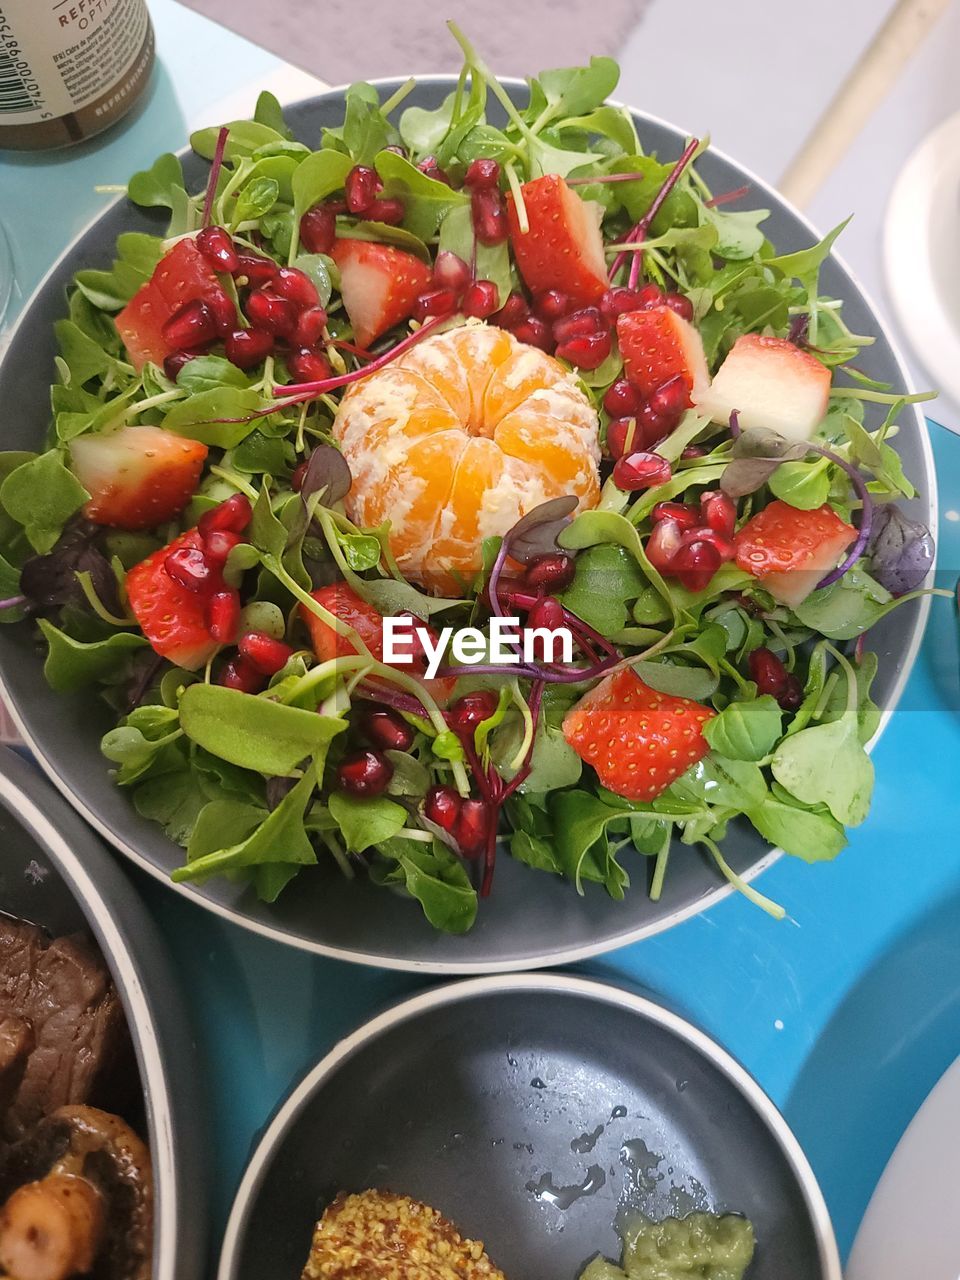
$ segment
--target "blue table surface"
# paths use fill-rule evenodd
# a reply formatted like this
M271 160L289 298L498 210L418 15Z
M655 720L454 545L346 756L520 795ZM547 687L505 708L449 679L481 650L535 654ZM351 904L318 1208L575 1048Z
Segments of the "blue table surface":
M732 898L668 933L628 947L582 970L646 987L710 1032L748 1067L784 1112L812 1162L829 1204L843 1254L848 1251L870 1195L900 1135L932 1086L960 1051L960 863L956 855L956 763L960 758L957 626L952 602L936 600L922 650L898 710L874 752L878 786L871 815L835 864L810 867L785 857L763 877L762 890L788 907L789 919L778 925L742 899ZM210 1094L215 1234L220 1230L253 1139L294 1080L346 1032L389 1002L425 983L423 979L316 958L247 933L202 911L141 874L134 873L172 948L192 1010ZM231 56L210 58L208 25L195 28L205 38L192 44L183 11L178 11L176 32L158 3L161 56L177 65L177 92L162 62L146 105L132 122L102 140L51 156L9 157L0 162L0 215L12 242L17 280L14 313L58 253L110 198L94 185L120 184L162 150L182 146L187 132L181 85L202 74L204 104L276 70L275 58L225 34ZM953 585L960 562L960 520L950 496L960 494L960 437L932 426L943 514L939 537L939 585Z

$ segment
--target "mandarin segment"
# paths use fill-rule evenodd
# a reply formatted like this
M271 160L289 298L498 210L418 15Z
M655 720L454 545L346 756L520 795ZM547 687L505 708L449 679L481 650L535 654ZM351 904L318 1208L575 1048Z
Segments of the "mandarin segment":
M390 544L402 572L434 589L459 591L481 568L483 538L505 533L523 514L550 498L573 493L584 510L599 500L598 418L575 376L550 356L524 344L503 329L471 324L431 337L411 348L394 365L357 383L344 397L332 430L354 475L346 512L359 526L372 527L391 521Z

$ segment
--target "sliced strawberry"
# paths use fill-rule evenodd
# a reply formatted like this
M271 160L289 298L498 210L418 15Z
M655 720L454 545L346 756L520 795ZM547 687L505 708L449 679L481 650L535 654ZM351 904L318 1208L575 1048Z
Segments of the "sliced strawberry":
M147 361L159 364L172 352L162 335L163 324L187 302L206 298L221 291L216 275L205 258L198 251L193 240L188 238L177 242L160 260L149 282L142 286L127 305L115 318L115 324L132 363L139 370Z
M750 519L735 535L736 561L740 568L758 578L762 586L777 599L792 607L801 603L816 587L821 578L837 565L842 554L857 536L857 531L842 520L828 504L813 510L801 510L776 499Z
M354 629L377 660L382 662L384 648L383 617L379 612L360 597L344 582L336 582L312 592L313 598L326 609ZM315 654L320 662L339 657L354 656L357 651L349 637L338 632L309 610L305 605L300 605L300 614L309 631ZM447 678L425 681L425 686L440 703L446 703L457 681ZM422 677L426 669L426 662L422 654L416 654L410 664L395 664L398 669L418 678ZM429 628L432 639L436 640L436 632Z
M737 410L739 426L743 429L767 427L794 441L811 439L828 410L831 375L828 369L810 354L785 339L748 333L738 339L719 368L711 385L695 398L699 407L717 422L727 423L733 410Z
M521 189L529 230L522 232L513 193L507 195L507 209L510 240L520 273L531 292L540 295L554 289L561 290L575 305L584 306L597 301L609 286L600 221L603 210L593 202L586 202L559 176L550 174L523 184Z
M333 246L331 254L340 272L343 303L351 322L358 345L365 347L391 328L409 318L419 295L429 288L432 280L431 269L414 255L391 246L354 239L340 239Z
M183 548L203 549L203 540L195 527L187 531L134 567L127 573L126 588L130 606L144 634L156 652L177 665L189 670L200 669L219 648L206 626L206 601L204 595L189 590L173 580L165 569L166 558L173 552Z
M208 451L205 445L153 426L131 426L106 434L94 434L77 437L70 445L72 470L91 496L84 508L85 517L96 523L129 530L152 528L179 515L195 492Z
M714 716L714 711L692 700L653 691L630 670L626 669L607 676L568 712L562 726L567 743L595 770L602 785L628 799L652 801L707 753L709 747L701 732L703 724Z
M700 334L693 325L667 306L658 306L648 310L638 310L621 315L617 322L617 332L627 379L646 398L671 379L679 375L687 386L689 401L697 401L709 383L709 375Z

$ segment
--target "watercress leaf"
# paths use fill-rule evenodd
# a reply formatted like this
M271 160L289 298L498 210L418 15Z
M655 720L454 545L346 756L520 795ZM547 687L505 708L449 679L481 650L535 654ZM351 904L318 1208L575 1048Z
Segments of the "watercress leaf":
M259 219L274 207L280 195L280 186L274 178L258 177L249 183L239 192L230 222L231 227L235 228L244 222Z
M58 692L71 692L85 688L104 677L128 669L131 654L147 646L146 638L136 633L119 631L99 641L84 643L74 639L45 619L40 619L38 625L49 647L44 666L44 675L49 685Z
M127 194L132 201L142 207L164 207L173 209L175 201L174 191L184 192L185 186L182 168L179 158L171 153L165 153L156 160L149 170L138 172L131 178L127 188Z
M847 843L843 828L826 810L820 811L799 807L773 796L768 796L757 806L747 811L746 816L759 833L773 845L782 849L787 853L809 862L829 860L835 858Z
M578 893L583 894L583 880L598 878L598 862L592 857L596 846L601 843L606 844L606 830L609 824L623 817L622 812L611 807L595 796L582 790L559 791L550 797L548 805L554 828L558 860L566 877L574 883Z
M247 374L223 357L214 355L201 355L193 358L182 367L177 376L177 386L192 394L218 389L224 387L249 388L250 380Z
M399 131L404 144L410 151L422 156L436 152L451 127L457 93L448 94L439 108L431 110L415 106L409 107L400 115Z
M884 587L856 564L837 582L828 587L814 591L800 604L793 608L794 616L804 625L826 637L838 640L854 639L874 625L898 603Z
M328 804L330 813L337 823L347 848L354 852L361 852L372 846L376 846L396 835L405 825L407 812L404 806L384 796L366 798L353 796L343 792L335 791L330 794Z
M224 385L195 393L174 404L164 417L162 425L166 429L216 448L229 449L235 447L258 425L262 426L266 419L251 417L260 410L267 407L259 393L253 389L229 385Z
M213 754L236 765L269 775L290 777L307 756L312 756L319 770L322 766L330 742L347 728L345 720L282 705L263 697L256 697L220 686L193 684L183 691L180 708L181 726L189 738Z
M731 759L743 761L758 761L769 755L782 732L782 710L771 695L764 695L749 701L737 701L731 703L703 726L703 735L713 750Z
M569 115L581 115L599 106L614 90L619 80L619 66L612 58L594 56L587 67L567 68L543 71L538 78L552 116Z
M347 175L352 167L352 162L349 156L330 148L309 154L298 167L292 179L294 202L294 216L298 221L302 214L334 192L342 188Z
M183 768L140 780L132 795L134 807L143 818L159 823L171 839L182 846L186 845L201 813L209 798L204 790L200 776L185 761ZM237 807L235 802L231 802L229 808Z
M378 850L380 856L371 869L371 878L377 883L402 886L410 896L419 902L426 918L435 928L454 934L463 934L473 926L477 912L477 894L461 861L437 840L432 845L396 838L383 843Z
M9 516L23 526L31 545L41 554L50 550L57 541L64 526L70 518L90 496L73 474L65 465L59 450L53 449L16 467L8 474L0 487L0 501Z
M812 462L797 461L781 463L769 478L768 484L774 496L799 509L810 510L818 508L828 501L831 484L829 459L822 458Z
M276 129L264 123L254 120L232 121L225 126L229 131L224 154L225 161L231 163L250 156L254 150L270 142L285 141L284 135ZM194 151L207 160L212 160L216 151L220 127L210 127L193 132L190 137L190 144Z
M470 203L466 195L423 173L406 158L394 152L382 151L376 158L376 169L384 183L384 195L391 198L398 197L403 199L405 210L402 226L425 242L435 235L448 210Z
M268 127L285 139L292 140L294 136L292 131L286 123L281 106L275 95L268 91L264 90L258 96L254 114L254 121Z
M666 660L653 660L634 663L633 670L652 689L669 695L704 701L716 691L719 682L716 674L701 667L679 665Z
M639 153L640 145L631 115L625 109L608 105L598 107L587 114L580 114L558 121L556 128L562 130L569 128L600 134L610 139L627 155Z
M857 715L854 711L844 713L838 720L810 727L784 739L776 749L771 764L773 776L790 794L805 804L825 803L837 820L847 826L858 826L867 816L873 787L874 771L873 766L860 741Z

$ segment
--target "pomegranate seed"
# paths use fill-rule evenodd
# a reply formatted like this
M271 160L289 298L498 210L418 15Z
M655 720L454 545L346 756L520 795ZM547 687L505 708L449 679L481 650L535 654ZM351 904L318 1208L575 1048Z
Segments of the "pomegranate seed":
M479 280L468 286L461 299L461 311L465 316L485 319L493 314L499 308L499 292L498 287L494 282L487 280Z
M226 335L224 342L226 358L243 371L259 365L274 349L274 338L272 334L261 329L254 328L240 329L233 330Z
M664 294L663 290L657 285L649 282L638 290L638 303L640 309L649 309L663 304Z
M300 220L300 240L303 246L308 252L318 254L328 254L334 243L336 236L336 214L328 205L318 204L306 212Z
M434 156L427 156L417 166L420 171L433 180L441 182L448 186L453 186L449 176L444 170L440 168Z
M396 198L377 198L371 205L367 215L369 219L391 226L399 225L405 217L405 206L401 200Z
M698 525L684 533L684 543L698 541L709 542L715 547L723 563L733 560L735 556L735 547L732 540L708 526Z
M694 308L690 299L683 295L675 292L669 292L664 295L661 305L664 305L689 322L694 319Z
M606 435L606 449L611 458L618 460L624 455L635 451L636 446L643 444L643 431L634 416L615 419L608 424Z
M700 513L691 505L677 502L666 501L655 504L649 517L654 524L664 520L672 520L684 531L695 528L699 525L701 518Z
M789 672L784 688L777 697L778 704L785 710L794 711L798 709L804 700L804 694L803 687L795 674Z
M508 229L506 214L500 190L485 189L473 190L471 198L472 219L475 233L480 243L486 246L492 246L502 243L507 239Z
M205 302L214 314L219 336L224 337L236 328L238 316L235 304L225 290L219 289L206 295Z
M618 379L607 390L603 399L603 407L612 418L630 417L638 413L643 402L640 392L629 382L625 379Z
M551 289L539 295L534 301L534 311L541 319L554 321L561 318L568 314L571 305L568 295L557 289Z
M648 489L666 483L671 478L672 470L669 462L655 453L640 451L622 456L615 465L613 473L614 483L620 488L629 492Z
M366 214L373 204L376 197L383 185L375 169L357 164L347 175L344 185L345 196L348 212L357 215Z
M258 290L250 293L245 304L246 314L254 326L277 336L288 337L293 333L297 322L297 309L289 300L264 290Z
M676 375L659 386L651 395L648 402L652 413L674 424L678 421L690 404L688 387L682 375Z
M424 815L427 819L448 832L452 831L461 808L462 799L456 790L448 785L433 785L427 792L424 801Z
M546 596L535 604L527 615L526 624L529 629L542 629L553 633L565 625L564 612L563 607L558 600L551 596ZM547 642L545 638L534 637L533 655L540 661L547 661Z
M501 172L499 163L495 160L487 158L477 158L468 165L462 184L469 189L478 191L495 188L499 186Z
M272 283L273 291L292 302L298 309L319 307L319 295L315 284L305 272L293 267L281 267Z
M325 201L326 207L336 216L344 215L348 213L348 207L345 199L335 198L337 199L329 199Z
M162 326L162 337L167 346L176 350L194 348L213 341L218 337L219 331L217 317L214 312L204 301L196 299L179 308Z
M165 571L172 580L185 589L198 594L206 592L213 585L214 575L210 564L203 551L197 548L181 547L166 556L164 562Z
M675 424L654 411L651 405L648 401L641 408L637 416L640 436L645 447L652 448L667 436Z
M421 322L432 316L442 316L452 314L457 308L457 297L453 290L445 287L428 291L418 297L413 308L413 318Z
M498 698L492 691L482 690L464 695L450 705L446 718L451 727L460 737L471 736L478 725L493 715L497 708Z
M720 489L716 491L705 491L700 497L700 510L703 522L718 533L729 539L733 537L736 521L736 507L732 499Z
M383 793L393 776L393 767L381 752L367 749L354 752L344 757L336 770L337 784L340 790L359 797L374 797Z
M241 606L238 592L225 590L216 592L212 595L207 608L206 623L212 639L221 644L231 644L235 642L240 620ZM214 536L224 537L233 536L222 533Z
M240 254L238 260L238 265L234 273L235 277L244 277L251 287L257 288L267 284L274 279L279 270L278 264L271 259L261 255L251 254Z
M319 350L308 348L301 348L295 351L288 352L286 356L286 363L289 371L296 382L310 383L322 381L331 377L332 373L331 367L323 353Z
M263 688L265 681L263 674L243 658L235 658L227 662L222 669L218 678L218 683L226 687L250 694L256 693Z
M498 326L512 331L529 316L529 308L527 302L520 293L511 293L503 306L492 318L494 323Z
M203 348L195 350L181 350L170 355L163 361L163 369L166 377L175 383L181 369L192 360L203 353Z
M441 251L437 256L433 269L433 282L438 288L449 290L458 295L462 293L471 282L471 271L469 265L456 254L449 251Z
M245 531L252 517L252 506L245 494L237 493L203 514L198 521L198 531L205 541L213 532L222 530L238 533Z
M606 331L600 311L595 307L586 307L573 312L556 321L553 326L554 338L558 344L583 336L590 336Z
M215 270L232 275L239 267L239 256L231 236L224 228L217 226L209 226L199 231L196 238L197 249Z
M268 676L274 675L284 667L294 651L291 646L262 632L248 632L240 637L238 644L240 654L255 666L259 671Z
M454 824L452 833L463 855L472 856L480 852L485 846L490 820L486 805L479 799L469 799L464 801Z
M639 292L624 286L617 286L607 290L602 296L599 305L602 314L610 323L614 322L620 315L640 309L642 305Z
M720 553L712 543L705 540L696 540L688 542L684 541L672 559L670 569L684 588L693 593L697 593L706 589L722 561Z
M681 454L681 460L692 460L704 457L708 452L705 447L695 445L691 445L684 448Z
M214 530L204 541L204 551L211 564L217 567L222 567L233 548L241 543L244 539L240 535L229 530Z
M767 647L757 647L748 656L748 666L750 677L755 683L759 694L772 696L776 698L782 693L787 683L788 673L782 661Z
M682 536L681 526L675 520L665 519L655 524L645 548L648 559L653 567L663 574L669 573L675 556L680 547Z
M513 332L517 340L544 351L550 352L553 347L551 332L547 322L534 315L530 315L514 328Z
M609 332L604 331L571 339L557 346L555 354L575 366L587 370L597 369L610 354L612 346L612 341Z
M302 311L298 318L296 326L291 337L292 344L299 347L313 347L321 341L328 319L326 311L320 306L312 306Z
M573 557L559 552L545 554L534 558L527 565L523 577L523 584L536 592L545 591L561 591L572 583L575 573L575 561Z
M371 704L363 709L359 723L361 731L372 745L383 750L409 751L415 739L415 730L394 709L378 704Z

